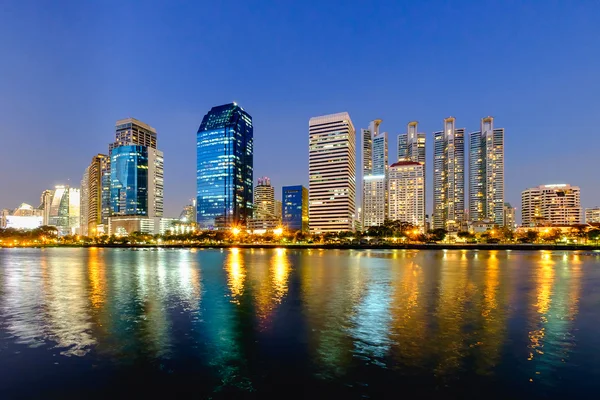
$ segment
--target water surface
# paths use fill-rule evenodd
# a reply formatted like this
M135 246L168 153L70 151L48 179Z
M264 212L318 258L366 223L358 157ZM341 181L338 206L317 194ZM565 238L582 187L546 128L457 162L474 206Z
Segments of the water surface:
M64 398L174 396L222 398L264 398L269 395L281 398L399 398L595 398L600 388L600 255L572 252L355 250L295 250L275 249L174 250L60 249L0 249L0 398Z

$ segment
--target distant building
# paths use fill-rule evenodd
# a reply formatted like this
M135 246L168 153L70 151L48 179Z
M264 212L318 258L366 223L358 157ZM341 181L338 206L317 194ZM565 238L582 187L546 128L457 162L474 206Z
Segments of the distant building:
M179 219L180 222L186 224L195 224L196 222L196 199L192 199L190 204L189 204L185 206L180 214Z
M418 162L408 161L400 161L391 165L389 169L389 219L393 221L400 220L398 221L407 222L419 227L424 232L426 228L425 223L425 177L424 164Z
M586 208L585 211L585 221L587 224L594 223L600 223L600 207L595 207L591 208Z
M59 236L79 234L80 230L80 189L58 184L52 192L48 220L48 225L57 227Z
M116 121L115 132L115 142L109 146L110 170L110 216L140 216L149 218L162 217L164 200L164 160L163 153L157 149L157 132L153 127L133 118ZM103 181L102 160L96 166L99 170L95 175L95 184L100 180L104 190L106 185ZM101 206L100 217L96 217L96 223L106 217L106 211ZM95 214L99 210L95 208Z
M274 199L275 209L275 216L280 222L282 219L282 214L283 212L282 207L283 205L282 201L276 199L275 201Z
M516 217L515 219L516 209L512 207L510 203L504 203L504 219L503 226L513 229L516 227Z
M536 187L527 189L522 192L522 226L551 225L562 226L580 224L582 211L580 203L580 188L566 184L554 184L550 185L543 185Z
M407 132L402 134L398 135L398 161L411 161L425 164L426 160L426 133L418 133L418 121L410 121L407 126Z
M254 218L259 219L266 216L275 216L275 205L274 188L271 184L269 177L258 178L258 183L254 189Z
M282 201L283 205L282 220L282 224L290 231L297 231L308 232L309 225L308 204L308 190L304 187L300 185L295 186L284 186L282 189Z
M423 208L426 209L427 199L426 164L426 134L418 132L418 121L410 121L407 126L407 132L402 134L398 135L398 161L412 162L416 162L423 165L423 197L424 201ZM428 224L424 223L423 228L426 232Z
M363 178L362 185L363 189L362 196L362 223L363 229L373 226L378 226L383 224L387 217L387 185L388 163L388 141L386 132L380 133L379 128L382 121L378 119L371 122L368 129L362 129L362 147L364 152L362 159Z
M214 107L205 115L197 133L197 221L199 229L224 229L237 225L246 226L248 221L252 216L253 192L253 126L251 116L236 103L232 103Z
M467 225L468 226L467 230L471 233L483 233L487 231L493 230L497 225L494 221L486 220L483 220L479 221L469 221Z
M356 217L355 201L356 191L356 159L355 128L347 112L310 118L309 125L309 223L310 231L314 233L336 232L354 230L353 224Z
M110 212L110 205L107 200L107 194L104 189L107 185L110 189L110 164L108 155L99 154L94 156L89 166L86 168L82 182L81 191L81 207L82 235L95 236L107 233L108 229L107 225Z
M258 183L254 190L254 214L248 223L248 228L253 231L263 231L272 230L278 227L281 222L280 216L277 215L276 208L276 202L274 196L274 189L268 177L258 178Z
M494 128L494 119L491 117L481 118L481 130L470 134L469 161L469 219L474 221L483 220L492 220L499 226L504 224L504 128Z
M459 231L463 224L465 213L464 199L465 193L465 177L464 173L465 165L465 147L464 142L465 128L455 128L455 118L449 117L444 120L444 131L434 132L434 166L433 229L442 228L452 232Z
M5 229L9 228L23 230L30 230L42 226L43 222L43 210L36 208L23 202L20 206L13 210L5 209L0 211L0 228Z
M43 225L49 225L49 220L51 203L53 194L53 190L44 190L42 193L40 200L41 202L39 209L43 210Z

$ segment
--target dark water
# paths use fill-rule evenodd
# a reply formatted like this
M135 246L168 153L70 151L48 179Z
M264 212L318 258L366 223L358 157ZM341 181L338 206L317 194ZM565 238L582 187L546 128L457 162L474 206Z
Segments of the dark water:
M141 397L286 398L596 398L600 392L600 256L565 252L442 251L230 250L127 251L112 249L0 249L0 398L136 398Z

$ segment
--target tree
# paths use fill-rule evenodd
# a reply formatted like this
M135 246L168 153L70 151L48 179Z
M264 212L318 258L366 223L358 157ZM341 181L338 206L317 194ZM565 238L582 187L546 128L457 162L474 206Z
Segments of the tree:
M597 245L599 240L600 240L600 229L593 229L588 232L587 233L587 239L588 239L595 242L596 246Z
M445 229L441 228L436 228L438 229L434 229L429 232L429 239L436 242L443 241L448 233Z

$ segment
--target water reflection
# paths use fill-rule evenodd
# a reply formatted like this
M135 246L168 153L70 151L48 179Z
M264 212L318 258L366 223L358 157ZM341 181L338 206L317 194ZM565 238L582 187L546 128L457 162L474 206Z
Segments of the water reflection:
M499 382L501 388L525 382L560 388L560 374L591 379L593 359L585 354L600 354L600 343L590 321L581 326L580 313L595 319L598 302L582 300L594 287L583 283L600 281L600 259L576 253L479 251L367 251L264 249L129 251L93 248L89 249L0 250L0 350L11 348L7 363L24 363L21 353L34 352L36 360L46 353L64 359L79 359L83 365L150 365L161 371L166 361L174 375L191 367L200 369L211 391L257 391L273 375L287 372L297 380L308 382L339 382L347 387L361 386L365 396L385 379L410 376L435 387L452 388L464 381ZM31 372L30 380L43 379Z

